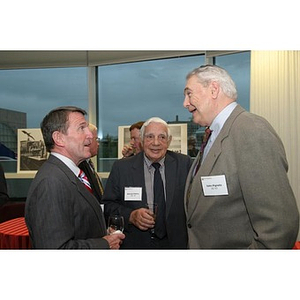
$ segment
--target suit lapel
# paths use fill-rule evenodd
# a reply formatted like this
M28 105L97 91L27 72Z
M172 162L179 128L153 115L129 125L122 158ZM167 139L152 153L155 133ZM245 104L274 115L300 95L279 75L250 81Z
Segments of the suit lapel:
M98 201L94 195L90 193L84 185L69 168L69 167L64 164L61 160L52 155L51 154L48 160L48 161L56 165L64 172L67 177L71 182L71 183L75 185L77 190L82 196L89 204L91 206L95 212L101 224L105 224L105 222L100 205Z
M216 162L218 158L222 152L222 145L223 141L227 138L230 132L231 127L235 120L241 113L246 111L238 104L229 117L224 124L224 125L212 146L203 163L200 167L198 172L193 180L193 187L191 191L191 196L189 200L189 204L187 209L187 213L188 219L196 208L200 200L199 200L203 193L201 181L201 177L210 175ZM190 182L192 175L198 156L197 156L190 170L188 177L187 182ZM186 185L186 193L187 191L188 185ZM220 175L219 173L215 175Z
M134 156L134 161L130 170L131 170L132 181L136 187L142 187L142 201L145 205L147 202L147 196L145 183L144 166L144 152L140 152L140 153ZM142 168L140 167L143 166Z
M221 152L223 142L228 136L230 132L231 127L238 115L245 111L240 105L237 105L236 107L228 118L211 148L207 156L202 165L201 165L198 173L201 175L206 176L210 174L213 168L213 167L222 151Z
M176 180L176 166L175 159L168 154L167 152L165 160L165 168L166 190L166 215L167 217L174 197L174 191ZM146 205L147 198L145 182L144 167L142 169L140 166L144 166L144 153L142 152L135 156L136 158L132 166L132 172L131 176L133 177L134 186L142 187L142 200Z

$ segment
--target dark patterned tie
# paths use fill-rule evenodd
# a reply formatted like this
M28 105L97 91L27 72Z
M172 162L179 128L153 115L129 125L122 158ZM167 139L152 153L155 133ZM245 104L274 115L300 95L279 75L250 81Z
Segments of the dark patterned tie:
M79 175L78 176L80 180L91 193L92 193L92 189L89 181L87 177L84 172L80 169Z
M155 235L159 238L163 238L166 234L165 217L165 209L166 211L165 204L165 199L163 182L161 176L159 169L161 164L157 163L153 163L152 165L155 169L154 176L154 201L157 205L157 213L155 223L155 227L154 231Z
M194 177L197 173L201 164L203 156L204 150L211 135L212 131L212 130L208 129L210 128L208 126L205 130L205 131L200 148L200 153L198 161L193 174Z
M192 184L194 178L198 171L200 167L204 151L206 145L211 135L212 131L207 127L204 134L200 148L200 151L197 162L192 175L191 178L188 188L186 198L186 206L188 207L190 195Z

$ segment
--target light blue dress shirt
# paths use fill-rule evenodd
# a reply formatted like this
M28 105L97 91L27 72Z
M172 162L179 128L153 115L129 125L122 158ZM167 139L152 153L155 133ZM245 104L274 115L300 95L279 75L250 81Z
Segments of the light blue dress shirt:
M238 103L234 102L224 108L215 118L212 123L210 127L209 127L212 131L211 135L204 150L203 156L202 159L202 164L205 159L209 151L217 137L221 130L224 124L234 109L237 105L237 104Z

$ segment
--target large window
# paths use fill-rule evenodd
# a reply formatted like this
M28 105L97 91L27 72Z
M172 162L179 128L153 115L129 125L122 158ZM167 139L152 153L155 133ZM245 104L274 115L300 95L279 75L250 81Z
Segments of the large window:
M148 61L132 63L103 66L98 68L98 78L99 96L98 100L99 110L99 134L102 139L100 150L100 170L105 172L109 171L113 162L117 157L117 140L118 126L129 125L138 121L144 121L153 116L157 116L168 122L186 122L190 121L190 114L183 106L183 92L185 84L185 77L189 71L203 64L205 60L204 55L196 56Z
M238 98L237 102L244 108L249 111L250 107L250 51L246 51L248 52L244 52L227 55L219 56L215 58L215 64L220 66L227 70L232 78L236 84L237 89L238 93Z
M63 105L74 105L79 106L96 115L98 120L99 135L101 142L98 158L98 171L109 172L112 164L118 157L118 127L131 124L138 121L147 119L153 116L158 116L170 123L188 123L188 136L193 135L197 138L202 129L192 123L190 114L183 106L183 91L185 84L185 78L188 72L205 63L205 55L189 56L138 62L106 65L97 68L97 111L91 111L89 107L88 88L88 67L51 68L0 70L0 142L16 153L17 129L22 127L31 128L39 128L41 121L45 114L55 107ZM227 69L237 84L239 97L238 101L244 108L249 109L250 74L250 52L242 52L228 55L217 56L213 62ZM201 141L197 141L197 148Z
M112 164L118 158L118 136L118 126L129 125L138 121L143 121L153 116L158 116L170 123L188 123L188 138L196 138L196 148L200 148L200 141L199 136L203 135L203 129L192 123L190 114L183 106L183 91L185 84L185 78L188 72L205 63L205 55L156 60L132 63L118 64L98 67L98 120L99 136L101 139L100 151L98 159L98 170L102 172L109 172ZM217 57L216 63L228 70L237 84L238 92L240 96L238 102L247 109L249 109L250 69L250 52L246 52Z

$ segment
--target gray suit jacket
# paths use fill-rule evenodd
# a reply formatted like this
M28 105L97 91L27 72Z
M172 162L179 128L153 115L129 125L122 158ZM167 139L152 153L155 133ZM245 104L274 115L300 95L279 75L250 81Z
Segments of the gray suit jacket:
M132 211L142 207L146 207L147 199L144 174L144 151L134 156L116 161L113 166L105 188L104 194L102 199L105 205L105 216L116 213L123 215L125 222L125 239L121 247L124 248L149 248L151 231L142 231L133 225L129 223L129 218ZM187 242L186 221L184 207L184 191L186 178L191 164L191 160L189 156L167 151L165 162L166 190L166 224L168 239L170 244L170 248L187 248ZM142 187L142 201L124 201L124 191L125 187Z
M109 248L107 241L101 238L106 234L106 227L104 217L100 206L97 200L85 187L69 168L60 160L52 155L50 155L49 159L41 166L29 189L25 209L25 219L28 227L33 248L57 249L62 248L68 249Z
M299 215L294 195L287 176L288 165L283 144L271 125L263 118L245 111L242 107L238 105L227 120L195 177L193 181L189 201L187 206L187 191L194 165L188 175L185 196L185 206L188 226L189 248L292 248L296 240L299 226ZM213 176L215 175L225 175L228 189L228 195L204 196L201 181L201 176Z

